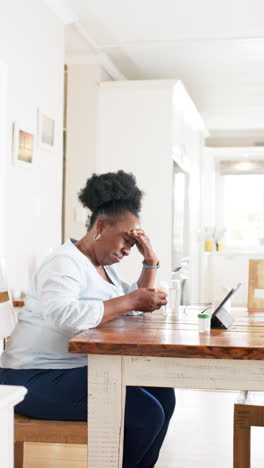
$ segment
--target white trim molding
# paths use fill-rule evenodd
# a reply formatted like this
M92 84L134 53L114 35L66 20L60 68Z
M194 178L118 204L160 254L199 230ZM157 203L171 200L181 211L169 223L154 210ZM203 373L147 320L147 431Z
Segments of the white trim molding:
M66 6L64 0L44 0L47 5L62 22L65 26L72 24L81 37L86 41L92 51L92 54L73 54L66 54L65 60L66 64L92 64L96 63L101 65L103 68L110 76L114 80L122 81L127 79L113 62L107 54L103 52L102 48L98 46L95 40L91 37L86 29L80 21L78 15L70 8Z

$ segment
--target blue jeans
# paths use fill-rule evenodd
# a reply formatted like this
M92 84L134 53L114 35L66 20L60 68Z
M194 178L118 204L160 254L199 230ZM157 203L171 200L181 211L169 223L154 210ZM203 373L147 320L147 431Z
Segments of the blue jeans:
M17 412L28 416L42 419L67 420L74 420L83 421L87 420L87 367L70 369L38 369L28 370L0 369L0 384L15 385L22 385L29 389L25 399L15 407ZM126 397L124 433L124 445L123 468L153 468L158 458L160 449L168 429L169 422L175 407L175 395L173 389L149 387L127 387Z

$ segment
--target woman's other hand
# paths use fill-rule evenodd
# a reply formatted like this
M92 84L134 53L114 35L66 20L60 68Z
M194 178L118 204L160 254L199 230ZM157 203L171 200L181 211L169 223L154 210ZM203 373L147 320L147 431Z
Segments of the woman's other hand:
M133 310L145 312L152 312L158 309L162 306L167 304L167 294L163 292L159 292L154 289L150 288L139 288L126 296L131 296L132 301L133 305Z
M133 311L152 312L162 306L167 304L167 294L163 292L159 292L154 289L150 288L139 288L131 293L108 300L104 302L104 313L102 319L100 323L102 324L109 321L114 319L128 312Z
M129 236L133 238L136 242L137 247L139 251L144 258L144 260L146 264L151 266L159 264L158 263L158 259L154 251L149 238L145 232L141 229L133 229L127 233Z

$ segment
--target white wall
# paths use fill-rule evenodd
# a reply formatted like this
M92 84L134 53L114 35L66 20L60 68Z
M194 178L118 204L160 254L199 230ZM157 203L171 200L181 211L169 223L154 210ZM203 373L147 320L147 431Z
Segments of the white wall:
M42 1L30 0L1 0L0 5L0 59L8 66L7 119L7 142L5 154L6 180L5 200L6 214L1 223L0 228L5 238L5 244L3 253L6 258L10 286L12 290L25 291L28 285L28 279L36 265L50 249L60 244L61 240L62 138L63 94L64 42L64 26ZM35 137L35 153L32 167L25 168L14 166L12 159L12 125L14 121L32 131L36 137L37 127L37 111L39 107L56 120L55 149L51 153L39 149Z
M6 160L5 156L6 146L6 116L7 110L6 105L7 83L7 66L2 62L0 62L0 257L4 255L4 244L5 246L4 230L1 226L5 225L4 224L5 216L5 200L6 174Z
M142 225L150 237L159 257L161 265L158 275L158 280L170 280L172 265L172 188L174 148L182 146L182 132L188 133L184 141L190 176L190 224L187 228L189 232L189 248L191 259L191 277L192 285L190 299L197 302L199 290L198 285L198 276L199 252L197 240L197 235L200 224L199 214L200 190L200 158L202 127L202 122L198 119L199 115L180 82L162 80L152 81L129 81L101 84L99 92L98 116L97 159L97 172L122 169L135 173L139 187L145 192L142 213ZM120 269L125 277L130 281L135 279L142 267L139 255L134 248L130 258L123 260ZM182 115L182 131L175 132L174 110L175 104L173 100L174 91L178 98L178 110L177 115Z
M96 168L99 173L121 169L133 173L136 177L139 188L144 191L142 215L142 225L150 237L160 259L161 267L159 271L160 280L169 280L171 267L172 223L172 118L172 87L143 81L139 82L124 82L104 83L100 86L98 105L98 127ZM124 259L120 265L120 270L126 279L134 282L142 268L141 257L134 248L130 258Z
M67 129L66 162L65 199L65 239L72 237L78 239L84 235L86 230L85 226L88 214L88 210L84 209L78 200L78 193L85 184L88 179L96 169L96 129L97 97L98 85L102 79L106 80L110 78L102 69L98 64L69 64L67 73L68 77L67 92Z

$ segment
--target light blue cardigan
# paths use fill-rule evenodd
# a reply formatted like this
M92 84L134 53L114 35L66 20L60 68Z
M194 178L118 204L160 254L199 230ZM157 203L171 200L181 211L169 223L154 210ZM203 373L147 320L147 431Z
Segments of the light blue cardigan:
M1 364L2 368L27 369L56 369L80 367L87 364L87 356L68 353L68 339L86 329L96 327L102 319L104 306L103 301L129 293L137 288L136 282L130 286L126 282L122 281L113 266L106 266L105 269L113 284L106 281L101 277L86 256L74 245L75 241L69 239L45 260L33 277L23 309L19 313L18 322L1 357Z

